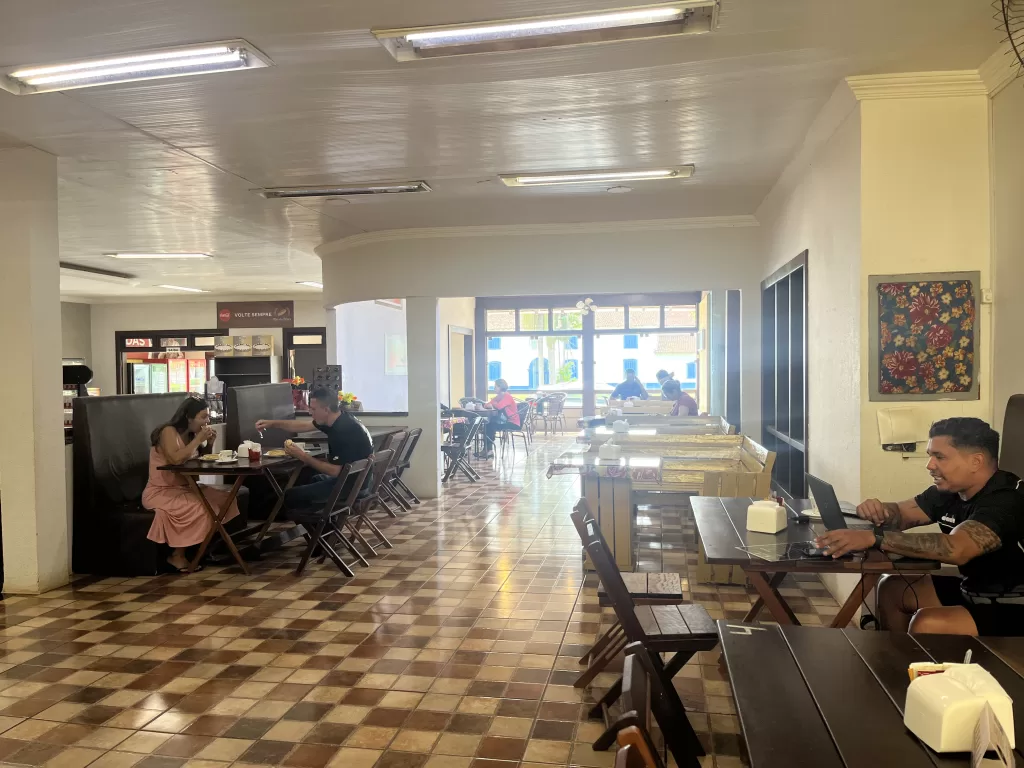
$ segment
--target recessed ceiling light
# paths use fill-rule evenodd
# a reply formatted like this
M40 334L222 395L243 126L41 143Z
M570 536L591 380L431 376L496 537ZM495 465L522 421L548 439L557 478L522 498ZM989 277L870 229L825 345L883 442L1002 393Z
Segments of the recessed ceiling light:
M207 293L208 291L200 289L195 288L178 286L172 285L165 285L159 285L156 287L167 289L185 292L196 293Z
M389 183L383 182L367 183L338 186L290 187L271 188L254 190L269 199L278 199L351 197L396 194L421 193L430 192L432 188L424 181L413 181L409 182Z
M507 174L499 177L506 186L515 187L589 184L626 181L653 181L688 178L695 172L693 164L674 168L651 170L617 171L586 171L536 174Z
M301 281L296 284L308 287L319 289L323 289L323 284L319 282L311 281Z
M175 77L271 66L272 62L260 51L244 40L230 40L146 51L46 65L9 67L0 71L0 87L18 95L41 93L144 80Z
M614 186L605 190L609 193L614 194L624 194L629 193L633 191L633 187L623 186Z
M718 0L681 0L677 2L599 13L586 13L394 30L376 30L372 32L391 54L400 61L473 53L522 50L526 49L710 32L717 23Z
M129 260L162 259L200 259L211 258L211 254L201 253L109 253L105 255L111 258Z

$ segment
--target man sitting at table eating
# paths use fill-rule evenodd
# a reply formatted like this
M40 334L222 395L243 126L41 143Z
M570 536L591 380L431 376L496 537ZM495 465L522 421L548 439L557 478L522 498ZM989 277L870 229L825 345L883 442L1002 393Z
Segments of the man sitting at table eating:
M284 450L290 455L300 460L315 473L305 484L293 487L285 493L284 509L306 508L324 504L329 497L341 468L346 464L370 458L373 453L372 438L364 425L341 407L336 395L325 389L314 389L308 401L312 419L282 420L261 420L256 423L256 430L278 429L295 434L317 430L322 431L327 437L328 449L326 460L312 456L296 443L288 443ZM366 478L364 489L369 486L372 479L370 472ZM342 498L349 490L343 489Z
M616 386L611 395L611 399L616 400L625 400L631 397L635 397L644 400L648 400L648 395L645 386L638 380L635 369L625 369L626 380Z
M900 502L865 501L857 509L858 516L885 530L844 529L827 532L816 541L833 557L874 548L886 554L928 559L959 566L961 577L889 575L878 586L878 609L881 628L918 633L1024 636L1024 491L1018 487L1021 481L1014 474L998 469L999 434L985 422L975 418L950 418L933 423L929 433L927 468L934 484L915 498ZM906 529L938 523L940 533L903 533Z
M697 416L699 413L699 406L695 400L688 394L683 391L678 381L670 378L663 387L664 400L675 402L675 404L670 414L672 416Z

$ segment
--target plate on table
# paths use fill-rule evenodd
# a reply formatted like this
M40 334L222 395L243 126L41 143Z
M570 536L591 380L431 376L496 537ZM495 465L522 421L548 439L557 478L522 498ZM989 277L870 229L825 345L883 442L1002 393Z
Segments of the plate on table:
M238 462L238 457L234 457L229 459L217 458L215 462L217 464L234 464Z
M286 457L288 454L282 449L272 449L263 454L265 458L277 458Z
M219 454L208 454L199 457L199 460L203 462L212 462L219 461Z

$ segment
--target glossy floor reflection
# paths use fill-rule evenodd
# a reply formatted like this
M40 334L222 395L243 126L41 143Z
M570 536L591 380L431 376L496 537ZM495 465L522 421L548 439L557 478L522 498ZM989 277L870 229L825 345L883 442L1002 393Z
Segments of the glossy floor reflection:
M594 753L590 746L601 726L583 719L593 693L572 688L580 656L611 617L598 608L595 588L583 578L578 540L567 514L578 496L578 481L568 477L545 478L546 462L571 442L569 438L539 439L531 456L482 469L483 483L453 483L442 498L419 506L386 529L395 546L347 580L328 562L294 578L298 543L255 564L250 577L227 565L190 576L82 581L39 598L8 597L0 606L0 760L4 764L68 768L281 765L299 768L467 768L513 768L517 766L612 766L614 753ZM685 668L676 682L709 754L705 766L740 766L740 738L729 687L717 669L717 654L706 654ZM694 573L694 532L685 510L644 510L640 513L641 567ZM788 601L805 624L826 623L838 608L818 581L788 583ZM753 599L744 587L699 587L683 580L714 617L741 617ZM593 688L600 693L614 676L597 678Z

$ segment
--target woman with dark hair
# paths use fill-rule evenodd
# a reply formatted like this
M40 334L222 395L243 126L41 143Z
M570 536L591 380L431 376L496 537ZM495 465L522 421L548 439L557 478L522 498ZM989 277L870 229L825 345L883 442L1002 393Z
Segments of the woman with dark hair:
M169 545L173 550L167 561L180 572L187 573L189 564L185 554L186 547L201 544L213 525L201 501L190 489L185 478L177 473L161 471L159 466L180 464L194 457L203 443L211 445L217 434L209 425L210 415L204 400L191 396L179 406L172 419L152 432L148 483L142 497L142 505L156 513L147 537L156 542ZM227 496L227 492L202 486L203 494L214 509L219 509ZM234 501L222 523L239 515Z

